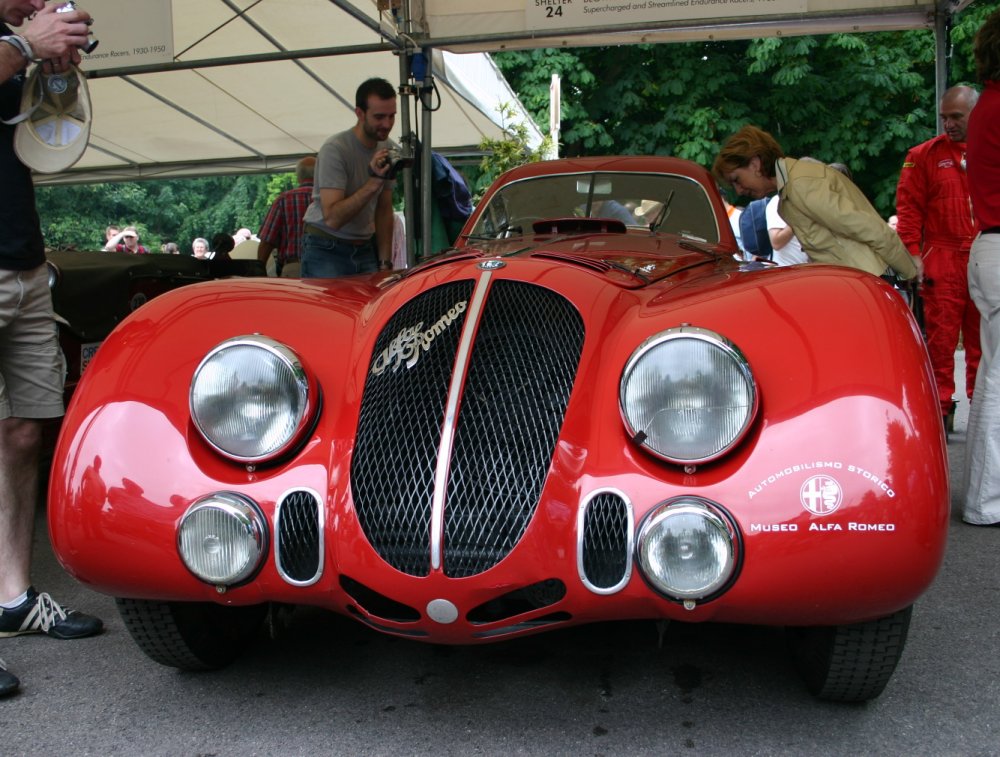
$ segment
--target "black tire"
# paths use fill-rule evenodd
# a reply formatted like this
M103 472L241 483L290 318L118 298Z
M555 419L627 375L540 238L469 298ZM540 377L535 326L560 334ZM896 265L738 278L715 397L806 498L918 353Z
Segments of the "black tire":
M904 649L912 612L912 605L890 616L863 623L828 627L788 628L788 634L796 667L811 693L821 699L840 702L863 702L881 694L895 670Z
M267 611L267 605L232 607L203 603L161 602L135 599L117 598L116 603L125 626L141 650L153 660L163 665L192 671L217 669L226 666L239 656L248 641L255 635Z

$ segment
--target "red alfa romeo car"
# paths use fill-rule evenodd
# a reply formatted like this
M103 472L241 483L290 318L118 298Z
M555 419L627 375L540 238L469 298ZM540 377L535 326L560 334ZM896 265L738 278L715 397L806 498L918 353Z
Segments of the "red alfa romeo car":
M786 626L796 662L813 694L842 702L869 699L883 691L902 653L913 603L930 585L943 558L949 509L945 439L923 340L903 299L880 279L855 270L815 265L779 269L743 264L717 189L705 169L678 159L624 157L552 161L516 169L499 178L470 218L457 248L407 271L335 280L230 280L199 283L160 295L122 322L94 356L71 402L57 447L50 488L51 538L62 564L81 581L114 597L134 640L155 661L187 669L217 667L231 661L274 603L324 606L387 634L435 643L484 643L602 620L642 619Z

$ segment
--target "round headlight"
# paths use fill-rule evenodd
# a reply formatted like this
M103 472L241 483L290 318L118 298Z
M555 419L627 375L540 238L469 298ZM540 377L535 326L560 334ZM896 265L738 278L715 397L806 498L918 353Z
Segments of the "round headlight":
M663 594L678 600L697 600L711 596L724 587L733 576L736 568L736 548L734 531L723 517L705 502L690 497L662 505L650 513L639 532L637 553L640 567L648 581Z
M257 462L272 459L287 451L300 437L311 419L310 387L301 363L292 351L274 340L259 336L242 336L221 343L204 358L194 373L190 391L190 410L195 425L205 440L223 455L241 462Z
M191 505L182 517L178 529L178 549L184 564L198 578L210 584L227 586L237 584L252 576L265 556L267 545L267 532L263 517L251 500L235 493L219 493L200 500Z
M620 407L627 430L635 441L662 459L679 464L707 462L721 456L743 438L755 416L758 401L756 387L747 361L729 341L714 332L692 327L679 327L658 334L645 341L633 354L625 367L620 386Z

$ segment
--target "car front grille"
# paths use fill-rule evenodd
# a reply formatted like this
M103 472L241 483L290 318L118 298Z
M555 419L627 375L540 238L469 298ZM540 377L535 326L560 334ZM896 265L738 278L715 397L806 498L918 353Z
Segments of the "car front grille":
M425 576L435 567L435 540L441 544L441 568L450 578L476 575L495 565L511 551L523 535L538 504L575 379L584 338L583 320L570 302L550 290L533 284L502 280L490 284L487 274L477 283L471 280L448 284L429 290L400 308L378 337L366 382L351 473L354 502L362 528L375 550L393 567L410 575Z
M275 546L276 560L280 574L290 583L301 585L312 583L319 578L322 568L322 552L321 543L322 535L320 502L315 494L302 490L295 490L285 495L278 504L276 515L276 542Z
M580 552L581 571L587 585L594 590L603 593L621 586L629 575L632 547L630 536L632 529L629 506L618 493L602 492L594 496L587 504L584 512Z

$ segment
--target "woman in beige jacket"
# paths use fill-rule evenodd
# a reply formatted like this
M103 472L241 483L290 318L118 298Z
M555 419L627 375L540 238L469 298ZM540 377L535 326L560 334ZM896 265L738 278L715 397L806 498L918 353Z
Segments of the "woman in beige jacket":
M878 276L893 270L903 280L918 278L921 267L920 259L911 256L896 234L880 216L857 186L843 174L816 160L786 158L779 144L769 133L748 124L726 140L714 162L712 172L718 180L731 186L738 194L759 198L778 192L779 198L778 213L793 230L811 261L853 267Z

